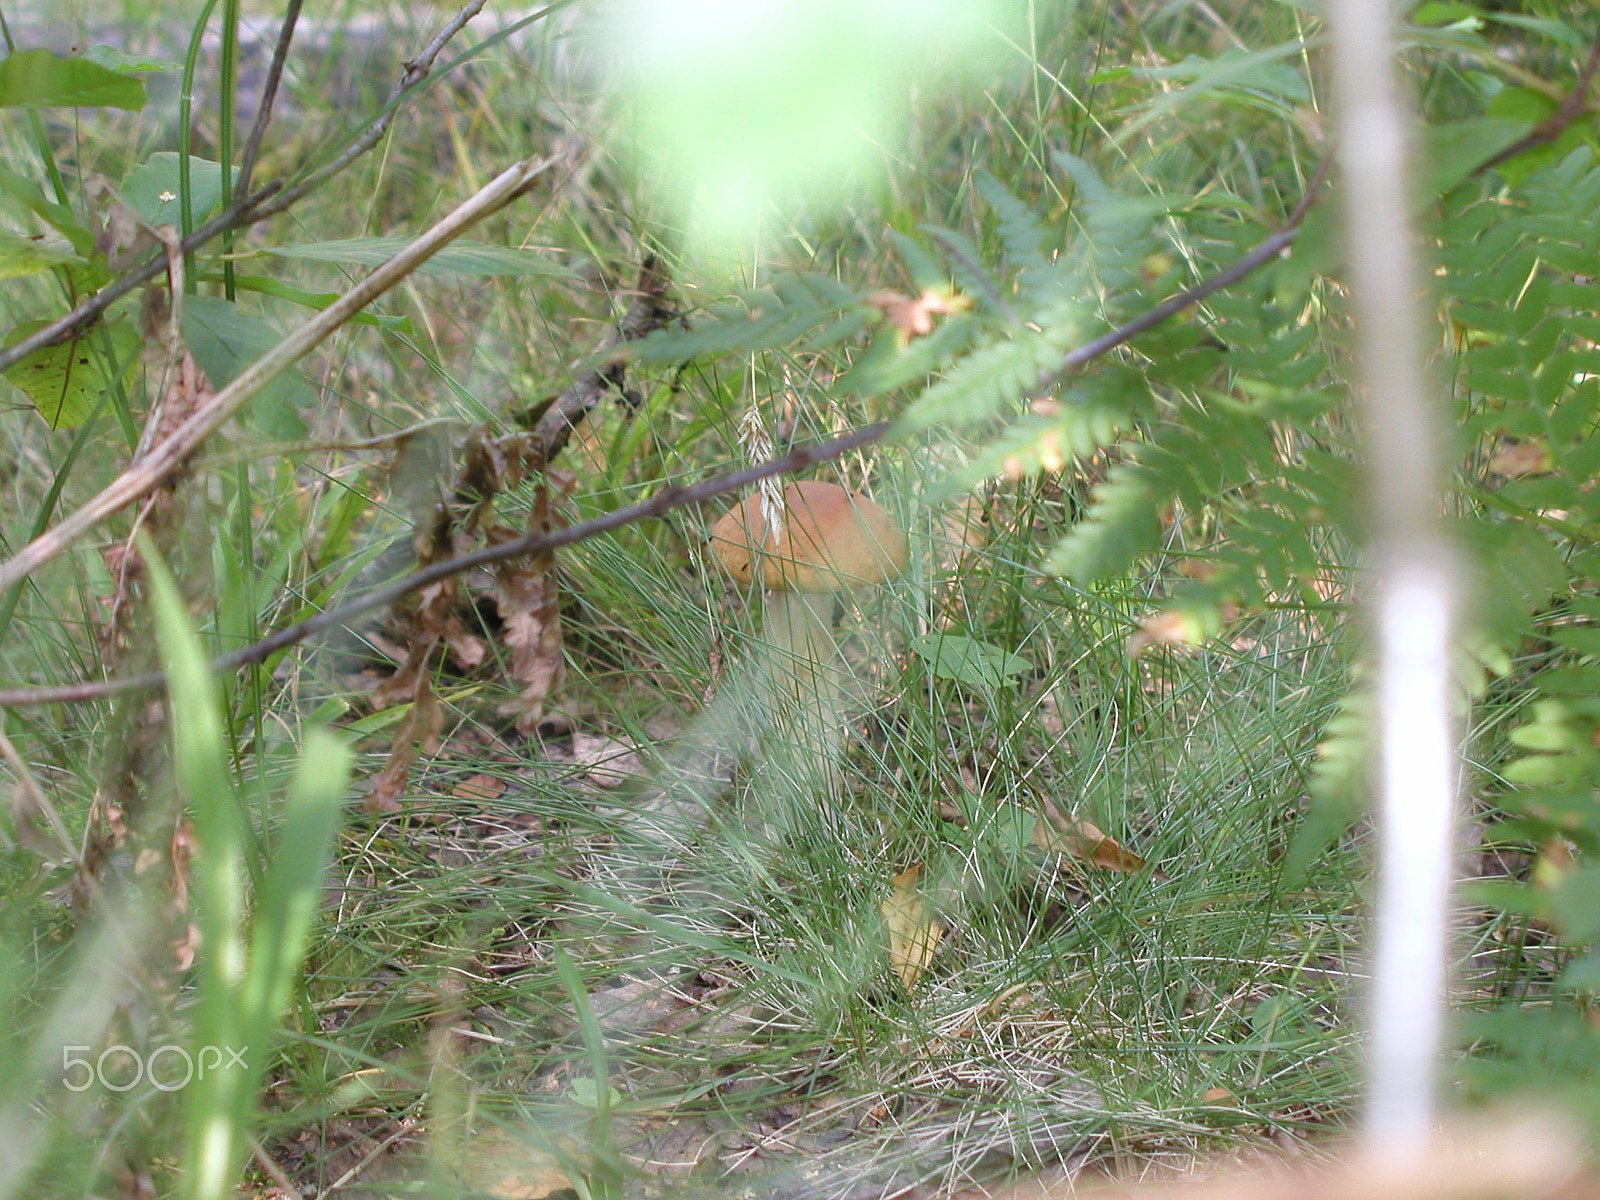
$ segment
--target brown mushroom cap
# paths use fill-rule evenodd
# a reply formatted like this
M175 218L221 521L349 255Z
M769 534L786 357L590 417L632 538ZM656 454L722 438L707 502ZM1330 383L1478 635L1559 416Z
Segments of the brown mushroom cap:
M723 516L711 529L711 547L725 570L736 580L749 584L759 562L763 587L802 592L831 592L880 583L899 574L906 564L907 546L905 535L879 506L866 497L828 482L805 481L786 484L783 493L785 510L781 542L775 543L762 515L759 494L749 496Z

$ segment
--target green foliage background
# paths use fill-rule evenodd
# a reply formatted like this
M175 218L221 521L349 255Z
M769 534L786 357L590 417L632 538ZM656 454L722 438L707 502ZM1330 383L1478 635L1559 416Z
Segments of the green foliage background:
M1083 1138L1205 1148L1277 1127L1314 1137L1347 1114L1349 973L1363 881L1366 708L1352 619L1366 517L1341 346L1345 325L1333 194L1318 197L1290 252L1078 370L1063 357L1174 294L1234 265L1282 225L1316 177L1335 125L1321 104L1320 32L1312 6L1172 5L1150 15L1085 5L1057 13L978 9L1010 41L949 78L965 78L968 99L929 88L909 111L878 111L884 86L823 114L839 204L789 208L759 201L762 187L793 185L788 150L809 128L786 76L769 97L745 73L729 129L688 129L707 108L700 78L647 81L618 97L579 73L569 95L485 40L461 56L461 93L419 88L398 107L413 122L387 143L384 165L314 192L302 227L238 233L228 256L193 255L183 331L197 363L221 387L305 312L327 307L343 273L381 260L475 178L531 145L581 133L583 169L528 227L504 217L383 303L310 369L283 376L197 472L187 537L151 597L165 661L194 681L140 785L156 813L190 812L204 850L197 971L177 973L150 1037L251 1041L248 1065L183 1102L146 1098L127 1160L163 1163L158 1190L222 1195L250 1139L296 1132L359 1105L421 1114L440 1131L431 1187L450 1174L445 1129L491 1094L493 1119L534 1139L594 1194L622 1188L608 1117L654 1095L612 1096L602 1074L620 1078L671 1043L608 1043L592 999L638 970L710 962L768 1009L793 1018L793 1040L700 1055L707 1078L770 1072L786 1100L844 1078L914 1097L905 1048L954 1042L964 1011L1029 987L1052 1050L1093 1061L1102 1107L1079 1119ZM873 454L834 467L918 525L919 563L882 632L858 612L848 628L893 697L863 719L849 761L855 805L789 809L778 738L740 800L769 825L663 833L686 875L645 887L623 853L666 853L549 772L523 804L557 861L443 868L404 821L348 812L334 837L347 755L321 727L364 740L356 771L375 771L399 714L362 711L360 690L322 661L280 657L204 690L203 652L226 650L344 597L404 538L426 470L334 458L321 441L380 438L441 417L510 428L519 401L559 390L626 300L620 282L647 250L664 255L687 318L627 348L627 414L593 416L594 445L574 502L580 515L617 506L727 465L752 406L795 442L876 419L892 423ZM1459 661L1473 862L1454 1071L1465 1103L1555 1089L1599 1128L1600 990L1600 162L1591 99L1549 136L1486 166L1562 110L1584 73L1593 8L1537 2L1511 7L1428 2L1405 18L1405 61L1424 119L1417 203L1431 262L1437 384L1457 439L1449 507L1471 556L1473 621ZM125 270L106 190L145 221L190 230L225 203L239 139L231 103L182 127L177 149L137 124L85 134L45 121L83 104L137 111L152 74L197 71L197 34L186 65L98 50L65 60L21 46L0 64L9 169L0 173L0 275L9 344ZM96 1186L80 1146L115 1143L89 1104L36 1109L61 1038L89 1037L131 967L114 930L64 911L72 848L131 709L18 712L18 796L3 862L8 1035L27 1078L0 1098L0 1133L16 1134L59 1195ZM760 652L702 568L698 526L639 525L562 557L574 690L644 745L652 705L722 721L710 662ZM80 338L13 366L5 549L13 550L102 482L137 444L155 384L138 370L141 330L134 299ZM108 569L92 552L0 599L0 676L8 686L95 675L107 649L96 638ZM931 889L968 930L925 997L885 999L874 913L860 881L926 862ZM519 978L477 978L472 1000L508 1016L516 1035L441 1086L419 1049L458 957L479 953L508 921L534 948ZM1171 870L1172 878L1037 883L1014 815L1054 790ZM651 190L659 157L612 153L650 86L688 89L654 115L714 175L756 137L764 178L696 228L683 184ZM887 4L872 20L834 17L870 43L835 62L824 37L784 70L873 69L918 5ZM460 728L494 730L500 664L438 685ZM1004 532L947 571L937 522L971 496ZM329 161L341 113L286 148L272 166L300 179ZM943 5L915 42L956 56L985 22ZM20 763L50 779L64 846L45 850ZM568 1059L582 1064L555 1099L496 1084ZM686 1084L670 1109L738 1108L711 1084ZM346 872L349 913L315 913L325 872ZM894 302L939 298L922 336L891 319ZM137 902L127 927L154 946L164 936L155 900ZM0 1175L0 1196L28 1194L24 1168ZM766 127L762 104L788 104L787 121Z

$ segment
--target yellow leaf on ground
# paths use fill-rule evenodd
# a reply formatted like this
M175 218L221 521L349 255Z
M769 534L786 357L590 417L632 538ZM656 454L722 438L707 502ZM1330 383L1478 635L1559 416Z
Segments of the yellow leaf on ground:
M946 932L918 887L923 865L917 864L891 879L891 891L880 907L888 938L888 955L891 966L905 988L910 992L930 964L938 944Z

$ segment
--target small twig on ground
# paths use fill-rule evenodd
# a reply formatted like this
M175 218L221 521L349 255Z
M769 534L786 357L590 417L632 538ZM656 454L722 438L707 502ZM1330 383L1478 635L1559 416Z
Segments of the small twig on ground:
M255 361L167 438L130 466L93 499L0 565L0 594L64 551L76 538L161 484L198 446L240 408L244 402L332 334L341 325L465 231L524 193L554 160L547 159L514 164L341 297Z

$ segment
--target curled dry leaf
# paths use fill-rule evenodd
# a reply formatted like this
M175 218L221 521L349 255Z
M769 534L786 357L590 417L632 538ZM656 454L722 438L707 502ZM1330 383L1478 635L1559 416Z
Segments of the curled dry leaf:
M427 672L419 670L415 676L411 706L395 736L388 760L374 780L372 788L363 804L364 810L370 813L390 812L397 808L397 798L405 788L411 768L421 751L433 753L438 747L438 733L442 723L442 712L432 691Z
M917 864L891 879L891 891L880 907L887 935L887 949L890 965L906 990L910 992L927 969L946 929L938 920L930 903L920 890L919 883L923 869L922 864Z
M971 298L954 291L942 292L925 288L916 298L887 290L878 292L867 297L866 304L883 311L885 322L896 330L897 340L902 347L915 338L932 333L934 316L951 314L971 309Z
M1491 457L1488 466L1489 473L1505 478L1515 478L1549 473L1553 465L1553 457L1548 447L1543 441L1535 439L1523 442L1504 441Z
M564 680L565 666L559 608L559 596L554 571L554 554L547 552L498 566L494 593L503 625L503 639L511 651L510 676L524 686L516 698L501 706L501 712L515 716L519 732L531 735L543 715L545 702ZM576 481L568 472L546 470L537 485L526 533L548 532L558 524L549 496L552 489L563 495L571 493ZM491 546L517 537L511 530L498 528L488 531Z
M1034 823L1031 839L1033 845L1048 852L1060 853L1111 870L1132 874L1141 871L1146 864L1143 858L1121 846L1091 822L1063 810L1051 802L1046 807L1046 819ZM1169 878L1158 869L1153 872L1153 879L1162 880Z

